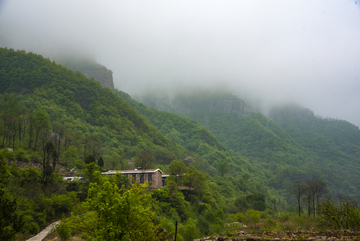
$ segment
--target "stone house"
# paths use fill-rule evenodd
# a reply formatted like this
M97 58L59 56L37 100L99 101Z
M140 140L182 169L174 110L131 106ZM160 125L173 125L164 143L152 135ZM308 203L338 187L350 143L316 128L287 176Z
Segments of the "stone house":
M136 170L110 170L101 174L106 175L115 175L116 173L120 173L125 176L130 180L130 184L135 183L145 183L147 180L149 183L149 187L153 189L161 188L163 185L163 172L159 169L146 169L140 170L134 169Z

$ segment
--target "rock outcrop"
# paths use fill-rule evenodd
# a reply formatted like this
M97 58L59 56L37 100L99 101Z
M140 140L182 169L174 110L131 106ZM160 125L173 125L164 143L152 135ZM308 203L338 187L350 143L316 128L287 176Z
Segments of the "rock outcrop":
M114 88L112 71L103 66L100 67L102 68L90 69L92 68L80 70L87 78L93 78L98 81L100 82L103 87Z
M101 65L94 60L93 59L81 58L66 56L68 57L63 57L55 58L56 62L74 71L79 71L84 74L87 78L92 78L97 81L100 82L103 87L114 88L113 77L113 72L105 67L106 66Z

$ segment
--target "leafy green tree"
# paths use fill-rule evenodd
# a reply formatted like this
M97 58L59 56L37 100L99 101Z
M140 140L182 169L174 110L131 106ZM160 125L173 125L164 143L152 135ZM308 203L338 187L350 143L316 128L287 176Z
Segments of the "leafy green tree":
M100 155L100 157L98 161L98 166L101 168L105 167L104 166L104 161L102 157Z
M189 192L191 188L194 188L197 193L201 192L205 185L206 177L199 171L198 171L195 167L191 166L187 168L187 172L184 177L184 185L188 187L189 187Z
M106 181L102 184L92 183L88 193L88 198L85 204L90 213L82 216L73 216L67 222L73 229L77 229L84 235L101 240L128 240L131 232L131 240L160 240L157 234L157 228L153 221L153 216L151 198L146 186L138 185L133 185L131 189L127 190L123 188L119 189L116 183Z
M57 225L56 230L59 235L61 239L61 241L65 241L69 239L71 236L71 229L65 225L65 224L61 222L61 223Z
M95 135L92 134L87 137L83 139L84 159L85 159L90 155L97 157L100 155L101 151L101 142L99 138Z
M221 174L219 175L223 177L226 173L228 173L230 169L229 165L228 160L222 160L218 162L217 167L218 173Z
M143 169L149 169L151 168L153 163L155 162L155 158L152 153L148 150L142 149L138 155L135 159L135 163L136 167L140 167Z
M97 181L97 176L95 172L99 172L99 174L101 170L99 166L94 163L96 162L90 162L89 164L85 164L85 171L84 175L88 180L91 183Z
M16 201L17 200L11 200L8 196L8 195L3 188L0 188L0 240L15 240L15 234L21 231L24 225L23 216L18 213L17 211L18 207Z
M168 171L170 175L169 181L170 180L174 180L177 185L182 185L183 180L183 176L186 174L187 170L187 168L185 164L181 161L176 161L175 159L168 167Z
M12 175L8 166L7 162L3 160L3 150L1 150L0 153L0 188L5 187L6 187L11 180Z
M199 234L199 232L196 226L196 220L189 218L186 223L185 225L179 225L179 233L181 234L185 241L192 241L197 238L198 238Z
M53 170L55 170L58 158L58 154L56 150L53 150L52 155L53 165L52 163Z
M246 211L249 207L249 205L245 197L237 197L234 202L234 204L239 211L242 212Z
M33 168L18 169L17 176L16 178L19 183L19 187L23 187L29 184L35 184L40 182L41 178L41 174L38 168L33 167Z
M96 161L95 157L92 155L88 155L85 160L85 164L95 163Z
M39 109L35 111L33 117L33 124L35 132L35 139L34 148L32 149L36 150L39 137L39 135L43 129L49 128L49 116L46 110L42 109Z
M65 136L67 136L69 132L69 130L63 125L59 123L53 123L52 125L54 141L55 145L55 149L57 150L57 157L56 162L59 162L59 160L61 152L61 141L65 139Z
M69 146L67 150L63 154L66 161L65 162L66 167L69 164L74 165L75 162L78 158L78 149L74 146Z
M246 196L246 198L248 202L251 206L254 209L260 211L265 211L266 207L265 199L265 195L261 193L256 193L254 194L253 194Z
M248 210L246 214L247 214L248 219L249 223L256 223L260 221L261 219L260 215L260 211L255 210L251 209L249 210Z

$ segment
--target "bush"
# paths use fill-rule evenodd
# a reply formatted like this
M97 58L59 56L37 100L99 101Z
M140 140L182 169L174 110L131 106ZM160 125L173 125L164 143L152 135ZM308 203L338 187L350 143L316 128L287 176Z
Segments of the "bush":
M26 161L26 163L29 159L29 155L26 152L26 151L20 148L15 151L16 160L21 161Z
M261 218L260 217L260 211L258 211L250 209L250 210L247 211L247 214L249 223L255 223L260 222Z
M248 224L248 220L247 216L243 213L238 213L234 215L235 220L244 224Z
M271 230L275 229L277 226L277 222L272 219L266 219L264 223L264 226L263 226L265 229L270 231Z
M360 209L355 201L347 200L342 200L339 205L328 200L321 203L319 207L319 218L321 226L332 229L339 230L345 230L343 229L352 230L360 230Z
M71 229L67 227L64 223L61 222L58 226L57 224L56 230L62 241L64 241L68 240L71 236Z
M280 221L284 222L289 220L290 218L290 214L288 213L281 212L280 215Z
M184 239L186 241L192 241L199 236L199 233L197 228L196 227L196 220L194 220L191 218L189 218L185 225L180 224L179 227L179 232Z
M10 148L5 148L1 150L0 151L0 159L4 159L3 158L11 160L15 160L15 157L13 152L8 149Z

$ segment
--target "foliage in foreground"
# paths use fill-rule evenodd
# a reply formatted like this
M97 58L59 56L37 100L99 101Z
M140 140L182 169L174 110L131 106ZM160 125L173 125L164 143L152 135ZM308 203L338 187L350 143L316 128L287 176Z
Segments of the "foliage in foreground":
M332 202L328 200L321 203L319 207L320 213L319 218L319 222L323 227L332 229L333 230L344 230L344 229L356 231L360 229L360 208L356 202L351 200L343 200L339 203Z
M84 205L88 212L80 216L73 214L72 217L66 220L67 226L74 230L80 232L83 237L92 238L95 240L129 240L130 232L132 240L141 240L145 237L149 240L158 240L158 234L159 230L153 220L153 216L151 200L151 196L147 191L147 185L134 184L131 189L126 190L124 186L119 189L115 182L105 181L101 184L91 182L88 194L88 198Z

